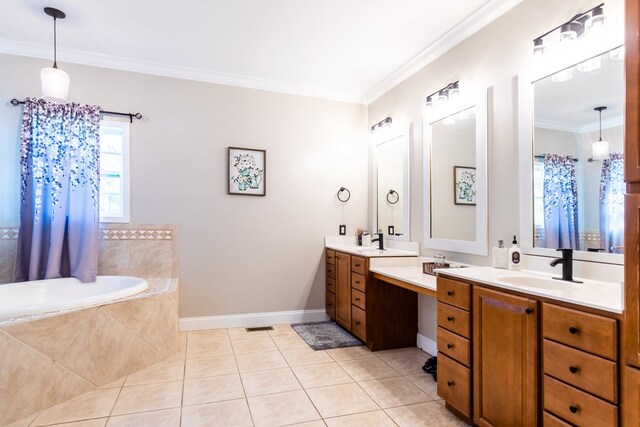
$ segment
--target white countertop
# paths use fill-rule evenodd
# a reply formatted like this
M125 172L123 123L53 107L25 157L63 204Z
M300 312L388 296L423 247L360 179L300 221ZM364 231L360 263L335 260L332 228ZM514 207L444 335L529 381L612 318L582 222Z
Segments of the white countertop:
M418 252L389 248L383 250L379 250L375 247L338 244L325 244L326 248L354 255L366 257L418 257Z
M422 273L422 267L408 267L370 267L370 272L376 273L421 287L429 290L436 291L436 278L437 277Z
M623 285L616 283L598 282L586 279L576 278L576 280L583 280L584 283L572 283L553 279L554 275L531 271L502 270L490 267L475 267L471 268L464 268L444 269L439 271L440 274L485 284L505 289L529 294L619 314L623 313Z

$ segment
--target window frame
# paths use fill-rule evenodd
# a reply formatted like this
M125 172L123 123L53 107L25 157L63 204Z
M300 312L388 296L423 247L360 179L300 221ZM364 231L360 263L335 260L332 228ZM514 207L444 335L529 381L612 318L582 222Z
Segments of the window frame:
M123 159L122 180L122 189L123 215L119 217L104 216L100 215L99 222L102 223L130 223L130 162L129 141L130 137L128 121L124 121L101 119L100 123L100 127L104 126L121 129L123 133L123 146L122 155ZM102 155L102 150L100 152Z

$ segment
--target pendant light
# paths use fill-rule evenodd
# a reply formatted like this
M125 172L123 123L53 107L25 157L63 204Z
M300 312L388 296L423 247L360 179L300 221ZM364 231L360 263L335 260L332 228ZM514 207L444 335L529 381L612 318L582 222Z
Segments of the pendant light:
M592 158L595 160L603 160L609 157L609 142L602 140L602 128L601 119L603 110L608 108L605 106L594 107L594 110L599 112L599 140L592 143Z
M56 102L66 102L69 98L69 92L70 78L68 74L57 67L57 38L56 23L57 19L63 19L66 17L65 13L57 9L49 7L44 7L45 14L53 18L54 26L54 62L52 67L42 69L41 74L41 96L45 99Z

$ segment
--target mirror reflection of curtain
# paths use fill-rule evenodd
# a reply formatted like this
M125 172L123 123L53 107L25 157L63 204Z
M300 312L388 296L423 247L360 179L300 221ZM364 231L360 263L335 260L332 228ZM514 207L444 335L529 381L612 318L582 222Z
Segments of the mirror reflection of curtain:
M609 159L603 160L600 184L600 232L601 246L606 252L617 253L622 253L624 233L623 229L624 219L624 194L625 188L623 176L623 154L619 153L612 153Z
M579 240L578 227L577 186L576 182L575 163L572 156L564 156L552 154L544 154L544 181L543 192L544 214L544 223L546 247L551 248L567 248L578 249Z
M72 103L60 104L28 98L25 102L22 121L21 148L21 205L20 226L14 275L16 281L22 281L74 276L84 282L95 281L97 270L99 209L99 107Z

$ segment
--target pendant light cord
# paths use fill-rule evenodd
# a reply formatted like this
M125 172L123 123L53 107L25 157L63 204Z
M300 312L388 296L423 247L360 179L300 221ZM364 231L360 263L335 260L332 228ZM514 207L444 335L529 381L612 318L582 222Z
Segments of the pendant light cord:
M53 17L54 23L54 61L53 68L55 69L59 68L57 66L57 39L56 22L57 20L55 16Z
M599 110L599 141L602 141L602 126L601 122L602 110Z

